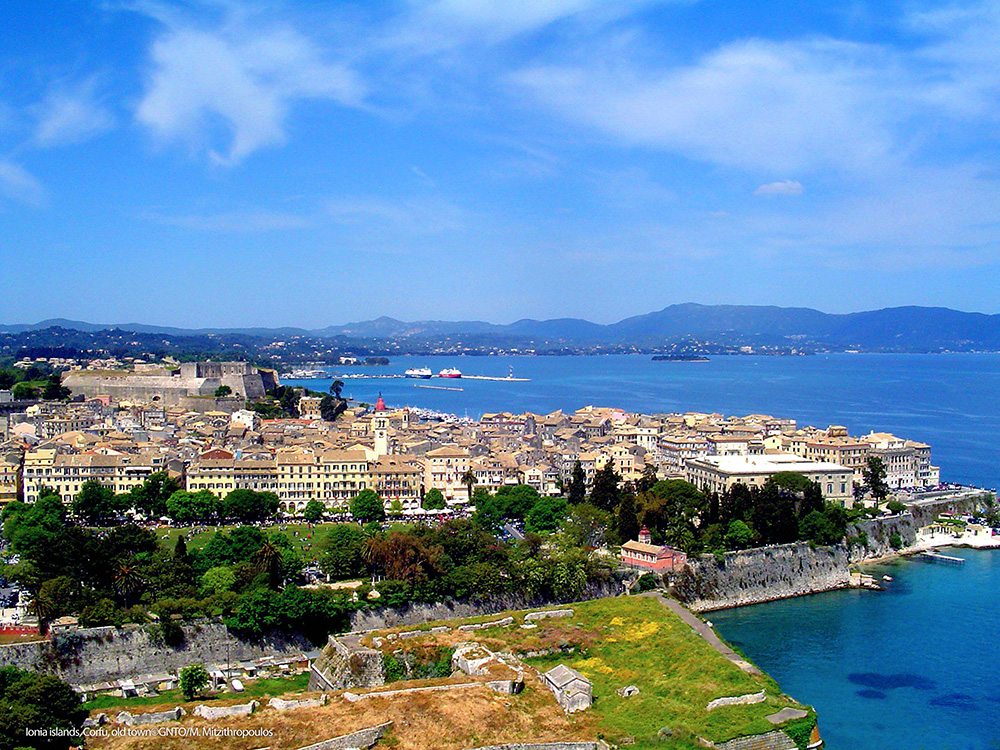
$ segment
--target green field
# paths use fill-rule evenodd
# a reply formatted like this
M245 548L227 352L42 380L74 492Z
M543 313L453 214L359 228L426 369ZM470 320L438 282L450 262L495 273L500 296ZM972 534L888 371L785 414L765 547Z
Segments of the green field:
M321 539L323 528L335 525L331 523L317 524L311 527L303 523L292 523L260 528L266 535L276 531L286 535L293 547L306 561L314 559L316 553L315 544ZM217 531L232 531L237 525L224 525L222 526L210 526L202 531L196 531L187 543L189 551L201 549L207 544ZM172 550L179 536L189 534L195 527L163 527L153 530L160 542Z
M597 718L601 734L613 741L635 736L635 748L695 748L698 735L719 743L743 735L767 733L775 728L764 718L785 707L806 708L783 694L772 678L747 674L708 645L700 636L658 601L648 597L621 597L573 605L575 627L598 637L579 656L532 659L528 662L542 672L561 662L573 667L593 682L594 703L591 710ZM757 705L725 706L706 712L707 702L720 697L755 693L765 689L768 700ZM629 684L639 687L640 693L624 700L614 691ZM671 730L671 738L666 743L656 735L663 726Z

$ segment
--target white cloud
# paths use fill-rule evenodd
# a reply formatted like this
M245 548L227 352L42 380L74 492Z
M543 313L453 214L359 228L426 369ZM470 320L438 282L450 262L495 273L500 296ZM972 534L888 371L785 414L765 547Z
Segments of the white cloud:
M183 140L207 151L213 160L232 165L260 148L282 144L286 138L285 123L290 108L300 99L328 99L347 106L360 106L365 91L358 77L344 62L331 62L314 42L288 26L256 26L243 18L230 20L218 29L207 31L175 21L154 43L151 51L152 71L135 116L159 138L166 141Z
M740 168L793 170L832 166L848 170L864 169L886 158L893 151L893 140L886 126L898 86L877 62L883 56L877 48L828 40L780 43L753 40L724 46L692 64L666 69L645 65L627 57L613 66L587 63L539 66L514 74L511 80L537 101L565 117L598 129L626 142L670 150L692 158Z
M0 194L8 198L34 208L43 208L47 202L47 194L45 188L39 180L19 165L8 160L0 159Z
M761 185L754 190L754 195L767 197L774 196L796 196L804 193L804 187L800 182L791 180L785 180Z
M56 146L84 141L113 127L114 119L110 112L95 100L95 79L90 79L76 86L54 88L45 98L41 104L34 108L38 120L34 135L34 141L40 146Z

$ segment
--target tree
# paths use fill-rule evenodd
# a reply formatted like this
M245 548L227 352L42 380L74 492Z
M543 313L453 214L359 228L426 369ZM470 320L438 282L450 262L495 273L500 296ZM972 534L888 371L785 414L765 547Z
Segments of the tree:
M724 538L725 542L726 548L732 550L741 550L749 548L753 543L753 532L743 521L738 519L730 522Z
M179 678L181 691L186 701L192 701L204 687L208 685L210 677L204 665L200 664L192 664L181 669Z
M14 400L33 400L37 398L37 390L33 387L24 382L19 382L14 385L12 389L12 396Z
M833 545L840 541L843 534L839 534L833 523L825 514L818 511L812 511L800 522L799 533L800 538L818 545Z
M506 518L517 519L525 519L541 498L539 492L532 486L524 484L514 486L504 485L495 493L504 504L504 513Z
M11 666L0 667L0 750L34 747L49 750L62 750L80 744L79 735L89 712L81 704L79 695L66 683L54 676L27 671ZM50 733L54 736L43 738L27 736L27 729L63 730ZM63 732L67 736L57 736Z
M616 528L618 533L619 541L624 542L637 539L640 529L640 525L636 511L635 502L636 498L632 492L623 493L621 501L617 510L616 521Z
M226 385L221 385L214 391L214 396L216 399L223 398L230 396L233 392L230 386Z
M440 510L446 508L446 502L444 497L440 490L436 488L432 488L425 493L421 506L424 510Z
M878 505L885 501L889 493L889 488L886 482L887 472L883 459L879 456L875 455L868 456L866 467L862 472L863 480L876 504Z
M467 490L467 498L471 501L473 494L473 486L479 482L474 471L470 467L461 476L460 480Z
M260 492L248 489L237 489L227 494L220 504L220 515L231 520L247 523L253 523L260 522L274 515L277 511L279 504L279 499L275 493L266 491Z
M568 504L564 498L542 497L533 507L525 519L525 530L531 532L554 532L566 515Z
M114 591L122 598L125 608L129 607L133 599L141 589L145 583L140 571L140 564L133 558L122 560L117 564L113 580Z
M337 402L331 395L324 395L320 402L320 412L321 418L325 421L331 422L335 421L338 415L337 410Z
M314 524L319 522L324 516L326 509L322 502L312 498L306 505L302 513L304 519L307 523Z
M589 501L595 506L603 510L612 511L618 507L620 500L620 487L621 477L615 469L613 460L609 459L602 468L595 473L593 485Z
M182 489L179 482L164 471L152 473L141 485L133 488L130 494L133 507L150 519L158 519L168 513L167 502L172 495Z
M229 566L218 566L209 569L201 578L201 583L203 595L219 593L232 590L236 581L235 576L232 570Z
M649 491L655 485L658 480L657 475L657 470L655 466L651 464L647 464L644 468L642 475L636 483L635 490L639 494Z
M50 401L66 400L71 395L70 389L66 388L61 385L60 376L53 374L47 380L43 390L42 399Z
M577 459L572 470L570 481L567 488L567 499L570 504L578 504L585 501L586 493L586 480L584 471L581 462Z
M318 556L321 568L332 578L339 580L354 578L363 575L365 570L365 560L362 553L365 545L365 533L355 524L337 524L327 530L318 543Z
M342 380L336 379L331 383L330 389L330 393L339 401L341 400L341 394L345 384Z
M641 523L649 528L655 542L669 544L674 547L689 552L696 551L699 526L702 516L707 510L708 500L704 493L692 484L682 480L661 480L655 484L651 490L642 497Z
M572 507L568 515L562 523L561 530L567 539L575 546L589 551L601 546L604 542L604 538L612 519L611 514L587 503L583 503Z
M89 525L96 526L107 525L118 513L120 506L113 490L103 485L96 479L91 479L84 482L72 505L73 513Z
M178 490L169 496L165 504L166 515L179 524L207 523L217 514L219 506L219 499L209 490L203 490L193 493L183 490Z
M370 489L363 490L352 500L350 508L352 516L362 522L381 521L385 520L385 512L382 500L374 490Z
M279 589L283 582L283 560L282 551L279 546L269 539L254 553L251 561L254 569L267 575L268 584L271 589Z
M483 488L475 488L475 503L476 509L472 521L482 528L492 533L498 532L506 519L506 502L504 498L491 494Z

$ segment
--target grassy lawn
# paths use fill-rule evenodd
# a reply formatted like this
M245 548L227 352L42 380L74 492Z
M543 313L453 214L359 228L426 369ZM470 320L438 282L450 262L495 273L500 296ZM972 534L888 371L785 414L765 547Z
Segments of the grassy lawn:
M748 675L713 649L681 620L655 600L645 597L624 597L573 605L575 626L597 637L577 655L532 659L528 663L543 672L560 662L574 668L593 682L594 703L591 710L601 734L613 741L635 736L635 748L694 747L698 735L719 743L739 736L764 733L774 728L764 717L786 706L802 707L784 696L772 678ZM756 693L765 689L768 700L757 705L720 707L708 713L705 708L708 702L719 697ZM641 693L625 700L614 691L627 685L636 685ZM669 726L673 737L668 744L657 738L657 731Z
M261 529L266 535L276 531L286 535L293 547L307 561L315 558L316 549L313 545L321 539L323 527L333 527L333 523L316 524L312 527L303 523L291 523L278 526L272 526ZM210 526L203 530L197 531L187 542L188 550L192 551L203 548L218 531L230 531L238 527L234 525ZM173 549L179 536L189 534L194 529L203 527L162 527L154 530L161 544Z
M222 698L246 700L255 699L265 704L267 699L293 693L303 693L308 687L309 675L307 673L287 678L277 678L253 680L242 679L245 689L241 694L231 691L215 693L207 693L196 698L191 704L202 703ZM126 710L137 707L185 705L185 701L180 689L161 692L156 695L128 698L123 698L112 696L99 696L82 704L89 711L104 711L110 709Z

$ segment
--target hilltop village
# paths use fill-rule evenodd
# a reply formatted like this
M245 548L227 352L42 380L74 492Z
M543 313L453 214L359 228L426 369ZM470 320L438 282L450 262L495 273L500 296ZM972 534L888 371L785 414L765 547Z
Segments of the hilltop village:
M928 445L881 432L851 437L844 426L798 427L794 420L763 415L729 416L718 414L633 414L611 407L586 406L570 413L483 414L481 420L428 419L420 409L388 407L381 399L374 405L342 404L334 422L322 419L323 396L294 394L295 418L264 419L246 404L279 386L275 373L240 363L188 363L173 370L152 366L110 370L102 363L64 373L61 383L77 397L71 401L14 401L9 392L0 392L0 434L4 438L0 469L0 502L36 500L41 486L52 488L69 504L87 480L95 478L118 493L127 493L157 472L166 471L191 492L207 490L220 497L239 489L274 492L282 512L295 516L313 499L332 511L343 509L363 489L375 490L389 511L421 515L423 499L430 490L439 490L448 508L463 509L477 490L495 491L505 486L528 485L544 496L560 496L578 471L589 488L600 470L610 464L624 481L683 479L705 491L722 493L736 483L759 487L778 472L795 472L818 484L826 501L849 506L871 455L882 459L887 487L895 491L912 492L936 487L941 482Z

